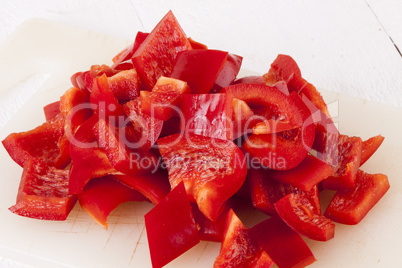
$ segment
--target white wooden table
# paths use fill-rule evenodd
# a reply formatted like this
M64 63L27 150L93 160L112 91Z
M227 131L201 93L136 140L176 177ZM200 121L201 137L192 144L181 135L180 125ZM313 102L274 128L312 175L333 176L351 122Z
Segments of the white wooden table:
M32 1L24 0L0 0L0 48L20 24L32 18L43 18L129 40L133 40L137 31L150 31L169 9L173 11L187 35L206 44L211 48L226 50L244 56L243 68L263 74L269 69L269 65L279 53L291 55L298 62L304 77L320 88L398 107L402 107L402 0L340 0L336 1L304 0L266 1L262 0L248 1L217 1L211 0L197 1L167 1L159 0L147 1L131 0L113 1L77 0L63 1L41 0ZM0 267L27 267L4 258L0 257Z

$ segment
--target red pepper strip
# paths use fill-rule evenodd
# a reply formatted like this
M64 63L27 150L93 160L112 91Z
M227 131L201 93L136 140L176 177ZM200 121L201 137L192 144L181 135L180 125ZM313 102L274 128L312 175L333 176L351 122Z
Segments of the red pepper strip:
M221 71L220 71L218 76L216 79L211 91L212 93L216 93L218 92L223 88L228 86L234 81L240 70L243 58L240 56L230 53L227 56L227 60Z
M223 238L224 234L224 230L226 222L226 217L228 212L231 207L230 202L228 202L225 207L221 214L216 221L211 221L210 219L206 218L204 214L200 211L196 203L191 203L193 216L198 227L198 233L201 240L210 241L221 242Z
M360 170L358 170L356 178L356 186L353 190L339 191L336 193L324 214L328 218L336 222L352 225L358 224L367 214L382 197L383 197L390 187L387 176L383 174L368 174Z
M351 137L344 135L340 135L338 143L327 153L323 155L318 154L318 158L319 157L334 167L335 170L333 175L322 181L322 186L324 189L337 190L354 189L355 185L355 180L356 174L360 166L361 159L362 145L362 141L360 137Z
M190 42L192 49L208 49L208 47L204 44L201 43L194 40L190 37L188 39L189 43Z
M279 54L272 64L271 63L270 69L267 74L263 75L264 81L265 79L266 84L271 86L277 82L282 80L287 82L288 84L292 77L296 76L301 77L301 72L297 64L292 57L291 57L287 55Z
M298 76L294 75L287 84L290 92L296 91L299 95L304 95L320 110L326 115L330 118L331 118L326 104L322 96L318 90L315 87L300 76Z
M128 102L123 105L123 109L130 120L133 126L139 133L140 141L139 146L145 151L149 150L155 143L159 137L161 133L163 126L163 121L147 115L142 113L141 108L141 99L137 98Z
M47 165L40 159L30 158L25 163L23 172L20 183L16 204L8 209L14 213L22 216L45 220L65 220L76 202L76 196L68 194L68 177L69 171L54 168Z
M110 67L114 69L124 62L131 60L132 57L138 48L143 42L149 34L150 33L145 33L138 31L133 44L130 45L114 57L112 60L114 64Z
M132 61L141 79L149 90L153 88L160 76L165 76L169 77L173 68L178 52L192 49L191 45L186 36L172 12L170 10L156 26L141 44L132 57Z
M113 167L104 151L99 146L93 132L93 127L98 121L97 115L93 115L91 118L84 122L74 135L74 139L71 140L70 151L72 162L70 170L69 189L70 194L77 194L82 192L85 185L93 178L97 178L105 176L109 174L119 174L119 172Z
M117 206L123 203L131 201L149 201L141 193L126 186L116 180L111 174L110 176L103 177L92 180L86 185L83 192L78 195L78 199L81 206L99 225L106 229L108 229L107 217Z
M304 191L309 191L317 184L328 177L333 174L334 170L330 165L319 159L311 155L307 155L306 157L299 165L292 169L284 171L271 170L267 171L267 176L280 182L286 184L290 184Z
M105 74L101 76L96 78L95 77L92 91L90 97L90 101L93 106L94 112L98 114L100 118L103 118L108 121L112 121L116 122L121 119L125 119L125 114L122 107L119 103L117 99L113 94L111 90L109 85L107 76Z
M275 203L275 208L278 214L284 222L285 222L293 229L300 234L314 240L325 241L332 239L334 237L335 227L334 223L320 213L316 213L314 206L304 196L296 194L290 193Z
M34 129L25 132L13 133L9 134L2 142L3 145L12 159L23 168L25 161L31 158L38 158L44 161L47 165L56 167L57 168L63 168L67 166L70 161L70 158L67 144L63 138L64 132L64 118L60 115L55 118L42 124Z
M140 91L141 99L142 113L160 120L166 121L172 117L178 114L178 107L180 103L182 94L190 93L191 91L186 82L179 80L162 76L159 78L151 92L147 91Z
M194 246L199 243L198 231L192 213L191 207L187 197L186 190L183 183L180 183L162 200L150 211L145 216L145 223L153 268L158 268L167 264Z
M372 137L369 139L365 141L363 141L362 146L362 152L361 157L360 166L364 164L377 150L381 145L385 138L383 136L379 135Z
M99 143L99 147L104 149L109 160L115 169L128 175L132 175L153 170L157 161L156 157L150 151L145 151L139 146L140 142L138 139L136 130L129 126L118 128L107 124L104 120L100 119L93 127L93 131Z
M251 238L246 227L243 224L231 208L227 214L224 234L224 238L222 242L220 252L214 263L214 268L233 267L237 267L250 268L254 267L261 258L260 258L263 251L255 240ZM262 267L270 267L273 265L273 261L269 258L264 258L266 264Z
M271 178L270 174L271 170L264 168L250 168L248 171L248 178L252 203L254 207L268 215L273 215L277 214L274 204L282 198L288 194L293 193L302 196L310 202L314 208L314 212L317 214L321 213L320 205L319 194L317 186L313 186L310 191L304 191L297 188L291 185L281 183Z
M115 97L119 100L131 100L137 98L139 95L139 85L140 83L138 75L135 69L128 70L124 70L112 76L107 78L110 89Z
M181 125L181 132L189 133L221 139L231 139L231 127L232 125L230 121L232 111L232 107L227 105L226 94L182 94L181 111L183 113Z
M245 180L247 169L244 156L240 149L231 141L212 138L193 134L183 135L176 134L158 140L159 150L168 169L170 183L173 188L183 180L191 202L196 202L201 212L212 221L216 221L223 209L227 200L239 190Z
M264 221L249 229L249 231L251 238L256 240L262 248L280 268L294 267L304 267L313 263L316 261L314 256L299 234L298 234L285 223L281 219L279 216L274 216Z
M138 174L134 176L122 175L115 175L114 178L122 183L135 190L139 192L151 201L155 205L159 203L170 191L171 188L169 183L167 171L158 170L160 171L151 172L144 174Z
M49 121L55 118L60 112L60 101L56 101L56 102L51 103L43 107L44 112L46 120L47 121Z
M216 50L201 50L198 49L194 50L189 50L178 53L171 75L171 77L177 79L187 82L193 94L207 94L212 88L219 74L227 61L228 52Z

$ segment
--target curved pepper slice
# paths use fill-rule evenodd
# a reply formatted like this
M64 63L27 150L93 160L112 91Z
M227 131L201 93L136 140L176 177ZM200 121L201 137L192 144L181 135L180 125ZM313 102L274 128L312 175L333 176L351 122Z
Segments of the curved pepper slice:
M40 159L31 158L25 162L24 168L20 183L16 204L9 208L13 213L27 217L45 220L65 220L76 202L76 196L68 193L68 179L69 171L54 168L47 165Z
M235 267L252 268L258 265L269 268L274 264L267 254L263 251L255 240L251 238L246 227L243 224L231 208L227 214L224 234L224 238L222 242L220 252L214 263L214 268ZM261 256L264 253L266 254L262 260ZM265 263L261 263L263 259Z
M284 222L283 222L279 216L274 216L264 221L249 229L249 231L251 238L256 240L262 248L272 259L279 267L289 268L292 267L304 267L315 262L316 260L313 254L299 234L292 229Z
M63 116L59 115L53 119L44 123L36 128L29 131L9 134L2 142L3 145L12 159L23 168L25 162L31 158L38 158L45 162L48 166L53 166L57 168L63 168L67 166L70 161L70 156L68 148L68 142L64 136L64 120Z
M165 76L169 77L172 71L175 59L180 51L188 50L192 49L191 45L186 36L172 12L169 11L146 38L133 55L132 60L135 68L148 89L152 89L160 76Z
M198 231L192 213L191 207L189 202L184 184L180 183L162 200L151 210L145 216L145 223L153 268L160 268L173 260L194 246L199 243Z
M78 199L81 206L99 225L106 229L108 228L107 219L108 215L119 205L125 202L134 201L145 201L149 200L140 193L126 186L114 179L114 176L106 176L92 180L86 185L83 192L78 195Z
M378 149L381 145L385 138L383 136L379 135L372 137L369 139L365 141L363 141L362 146L362 150L361 157L360 166L364 164Z
M275 208L278 214L284 222L286 222L289 226L300 234L312 239L320 241L326 241L331 239L334 237L335 225L332 221L316 212L314 206L304 196L296 194L290 193L275 203Z
M244 156L240 149L231 141L216 139L208 137L191 134L185 135L176 134L158 140L159 150L168 169L170 183L173 188L183 181L187 191L190 201L197 203L200 210L206 217L214 221L218 218L226 202L242 185L246 177L247 169Z
M383 197L390 187L387 176L383 174L368 174L360 170L358 170L356 178L356 185L354 189L337 192L326 210L324 214L326 217L336 222L352 225L358 224L367 214L382 197Z

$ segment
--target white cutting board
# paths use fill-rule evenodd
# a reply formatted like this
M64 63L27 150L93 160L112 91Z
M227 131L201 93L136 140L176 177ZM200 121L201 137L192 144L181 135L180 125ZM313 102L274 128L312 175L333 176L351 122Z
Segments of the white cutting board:
M12 214L8 209L15 201L22 169L9 158L2 146L0 152L0 256L28 265L39 267L151 267L143 216L153 206L145 203L128 203L122 205L108 217L109 229L105 230L99 226L77 205L65 222L49 222L25 218ZM110 64L112 57L130 42L87 31L43 20L32 20L23 24L0 48L0 128L0 139L3 140L9 133L28 130L44 122L42 107L46 104L57 100L62 93L70 87L70 77L74 72L87 69L93 64ZM358 135L365 139L380 133L386 138L381 148L363 167L364 171L384 173L389 176L391 189L379 203L358 226L348 226L337 224L335 238L325 243L306 240L318 260L312 267L399 267L402 262L402 212L402 147L401 132L402 110L334 93L324 91L324 96L330 107L331 112L339 126L341 132L350 135ZM168 267L211 267L220 249L220 243L201 243L168 265ZM247 224L255 222L258 215L248 215Z

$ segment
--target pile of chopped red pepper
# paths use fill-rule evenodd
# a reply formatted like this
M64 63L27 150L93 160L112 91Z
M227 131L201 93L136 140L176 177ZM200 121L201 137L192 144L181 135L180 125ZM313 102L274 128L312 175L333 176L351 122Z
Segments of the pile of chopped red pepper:
M22 216L46 220L65 220L78 199L80 206L98 223L106 229L108 214L121 203L129 201L149 201L156 206L144 216L153 267L162 267L195 245L201 240L222 242L221 250L213 267L270 267L275 263L280 267L303 267L315 262L315 258L301 236L320 241L326 241L334 237L335 223L358 224L389 189L387 176L380 174L368 174L359 169L380 146L384 139L380 134L365 141L339 133L321 95L314 86L304 79L297 64L289 55L278 55L264 76L250 76L236 79L242 62L242 57L223 51L210 49L186 36L172 12L168 12L151 33L138 32L134 42L113 58L113 65L93 65L89 70L74 74L71 78L72 85L59 100L44 107L46 122L31 131L10 134L2 142L12 159L23 168L16 204L10 208L11 212ZM250 228L245 227L235 211L240 202L269 215L266 220ZM319 194L323 191L336 193L327 208L321 208Z

